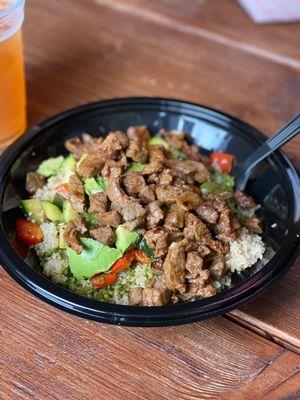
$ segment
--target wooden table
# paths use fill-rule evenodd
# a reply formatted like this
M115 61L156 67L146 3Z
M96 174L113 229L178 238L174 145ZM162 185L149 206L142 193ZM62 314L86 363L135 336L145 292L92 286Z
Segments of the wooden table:
M29 123L33 124L59 111L98 99L132 95L155 95L186 99L222 109L242 118L270 135L300 108L300 25L255 26L234 0L29 0L25 25L25 49L28 85L28 107ZM0 399L79 400L103 399L300 399L300 333L300 264L299 259L283 279L260 298L250 304L223 317L186 326L150 329L114 327L84 320L58 310L27 293L0 269ZM296 164L300 167L300 138L286 146L286 151Z

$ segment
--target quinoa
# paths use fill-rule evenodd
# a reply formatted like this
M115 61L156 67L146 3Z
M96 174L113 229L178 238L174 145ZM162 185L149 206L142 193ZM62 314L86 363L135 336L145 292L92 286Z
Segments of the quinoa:
M52 253L59 248L59 233L57 227L54 223L50 222L43 222L40 226L41 229L43 233L43 238L44 236L43 242L35 246L34 247L35 250L37 254L40 258L42 258Z
M237 240L230 243L230 250L226 257L226 266L231 272L235 272L239 273L255 264L257 261L262 259L265 251L265 246L260 236L256 234L252 234L246 229L244 227L241 233Z

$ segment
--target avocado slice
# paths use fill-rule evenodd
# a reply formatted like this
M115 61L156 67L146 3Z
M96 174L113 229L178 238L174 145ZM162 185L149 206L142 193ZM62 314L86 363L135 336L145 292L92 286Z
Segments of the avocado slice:
M134 171L132 172L141 172L143 169L147 164L144 164L133 162L130 167L126 170L126 173Z
M118 226L115 233L116 233L116 247L122 251L123 254L128 248L129 248L136 244L139 241L140 237L139 233L132 231L132 232L128 230L121 225L119 226Z
M81 238L81 242L83 243L84 247L83 251L78 255L72 248L68 247L66 251L69 259L69 263L70 269L75 278L79 279L84 278L90 278L99 273L108 271L113 264L120 258L123 256L121 250L115 248L111 248L97 241L90 238Z
M27 217L31 220L32 220L38 224L40 224L44 221L45 217L45 213L42 204L41 200L37 199L29 199L27 200L22 200L21 204L24 211Z
M65 223L69 223L67 222L74 220L77 216L77 214L72 207L70 202L66 200L63 203L63 219Z
M53 199L53 204L55 204L58 208L62 209L63 207L63 203L64 201L62 197L56 193Z
M156 145L164 147L166 150L170 150L170 146L168 142L162 138L158 136L154 136L149 140L149 144L152 145Z
M50 158L42 162L39 167L37 171L38 173L47 177L53 176L57 175L64 161L64 156L60 156L55 158Z
M72 171L74 172L76 168L76 161L73 156L68 156L63 162L60 167L59 172L63 172Z
M67 247L66 243L64 239L65 226L59 226L59 248L65 250L67 249Z
M96 193L105 191L107 186L107 184L104 178L103 178L99 176L95 178L89 178L85 179L85 181L84 185L85 191L89 196Z
M46 216L50 221L55 222L60 221L62 218L62 211L54 204L48 201L42 201L42 206Z

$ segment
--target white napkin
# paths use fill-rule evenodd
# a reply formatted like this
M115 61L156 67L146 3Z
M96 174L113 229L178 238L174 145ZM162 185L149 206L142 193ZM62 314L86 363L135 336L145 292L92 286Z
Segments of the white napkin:
M255 22L260 24L273 23L284 23L295 22L300 20L300 0L238 0L240 4L246 11L253 20Z

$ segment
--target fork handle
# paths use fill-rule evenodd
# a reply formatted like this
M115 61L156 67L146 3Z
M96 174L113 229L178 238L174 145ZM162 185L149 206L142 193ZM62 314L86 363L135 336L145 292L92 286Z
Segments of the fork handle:
M256 165L262 161L267 157L274 151L281 147L299 133L300 129L300 113L298 113L288 121L286 125L282 128L274 135L270 138L261 146L250 156L246 159L243 165L244 174L248 176L252 170L256 167Z

